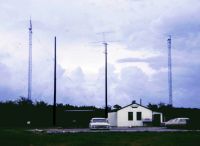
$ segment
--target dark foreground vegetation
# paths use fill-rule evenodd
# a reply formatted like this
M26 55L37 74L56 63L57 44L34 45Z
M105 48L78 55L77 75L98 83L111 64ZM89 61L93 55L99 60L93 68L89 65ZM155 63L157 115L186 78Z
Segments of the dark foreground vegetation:
M33 102L25 98L21 98L18 100L14 101L0 102L0 127L17 128L39 128L52 127L52 118L53 120L52 111L52 105L48 105L48 104L42 101L38 102ZM57 127L70 128L77 128L88 127L89 120L93 117L104 117L104 108L99 108L92 106L74 106L66 104L66 105L61 104L57 104ZM158 105L150 104L147 106L154 111L162 112L164 116L164 120L166 121L172 118L181 117L187 117L191 119L191 124L190 128L195 129L200 129L200 119L199 117L200 113L200 109L184 108L173 108L167 105L161 104ZM122 107L119 105L112 106L116 109L120 109ZM31 122L29 126L27 123L27 121ZM111 108L108 109L111 110Z
M0 145L3 146L59 146L195 146L199 145L200 141L200 134L197 132L180 132L158 133L149 132L127 133L100 133L102 132L96 133L81 133L59 134L36 134L20 129L4 129L0 128Z
M37 128L44 127L51 127L53 124L52 119L53 121L53 107L42 101L33 103L32 101L25 98L20 98L19 100L0 103L0 127L17 127L30 128L39 127ZM60 127L66 128L66 127L70 128L74 127L77 128L84 127L88 127L88 124L91 118L95 116L102 117L104 114L104 110L102 109L91 106L81 106L79 107L66 104L66 105L61 104L57 104L56 119L57 126ZM26 121L30 121L31 123L29 126Z

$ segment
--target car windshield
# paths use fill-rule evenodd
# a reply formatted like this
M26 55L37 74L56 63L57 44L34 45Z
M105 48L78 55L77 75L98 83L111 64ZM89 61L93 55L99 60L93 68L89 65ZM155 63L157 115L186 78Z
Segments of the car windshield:
M172 119L167 122L173 122L175 120L173 119Z
M96 122L107 122L107 120L105 119L94 119L91 121Z

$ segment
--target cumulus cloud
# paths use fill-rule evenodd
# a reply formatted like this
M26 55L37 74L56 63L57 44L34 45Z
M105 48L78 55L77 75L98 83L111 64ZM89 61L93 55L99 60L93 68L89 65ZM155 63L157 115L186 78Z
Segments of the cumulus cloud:
M168 102L167 67L167 44L166 39L170 33L172 36L172 47L173 93L175 106L184 106L199 107L198 75L199 71L198 67L200 64L199 53L200 35L199 30L200 22L197 14L200 12L200 2L197 0L164 0L159 2L156 0L95 0L75 1L55 0L49 1L45 0L41 1L37 0L22 0L15 2L8 0L7 1L1 0L0 11L0 37L1 41L0 48L0 100L14 99L19 96L27 96L28 40L28 20L31 16L33 24L33 100L44 100L52 104L53 90L53 38L56 34L58 38L58 88L58 101L64 103L93 105L104 106L104 61L103 46L90 45L90 42L95 42L103 39L101 35L95 34L104 31L111 31L112 33L106 35L106 40L121 40L116 44L110 43L108 47L108 60L109 64L108 69L108 85L109 104L121 104L125 105L136 99L143 98L145 105L149 102Z

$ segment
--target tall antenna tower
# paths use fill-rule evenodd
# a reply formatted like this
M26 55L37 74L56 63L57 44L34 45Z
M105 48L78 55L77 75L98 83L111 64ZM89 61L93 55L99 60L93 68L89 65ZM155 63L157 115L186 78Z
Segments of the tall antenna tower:
M56 82L57 84L56 79L57 79L56 76L57 78L56 72L57 74L56 70L57 66L56 67L57 63L56 64L57 60L57 56L56 43L56 37L55 35L54 42L54 95L53 110L53 126L56 126L56 96L57 94L56 93L57 89L56 91L57 87L57 86Z
M168 86L169 90L169 105L173 106L173 102L172 97L173 99L172 90L172 65L171 61L172 63L171 54L171 35L170 35L167 41L168 47L168 84L169 88Z
M28 73L28 99L31 100L31 96L32 84L32 23L30 18L29 34L29 58Z

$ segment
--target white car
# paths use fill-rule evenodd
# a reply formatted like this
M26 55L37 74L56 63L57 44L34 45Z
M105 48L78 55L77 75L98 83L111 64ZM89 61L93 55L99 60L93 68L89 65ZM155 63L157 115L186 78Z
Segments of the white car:
M89 128L92 129L108 129L109 130L110 129L110 125L107 119L105 118L92 118L89 124Z
M168 127L184 127L188 126L190 119L188 118L174 118L176 119L172 119L166 122L165 121L165 126Z

